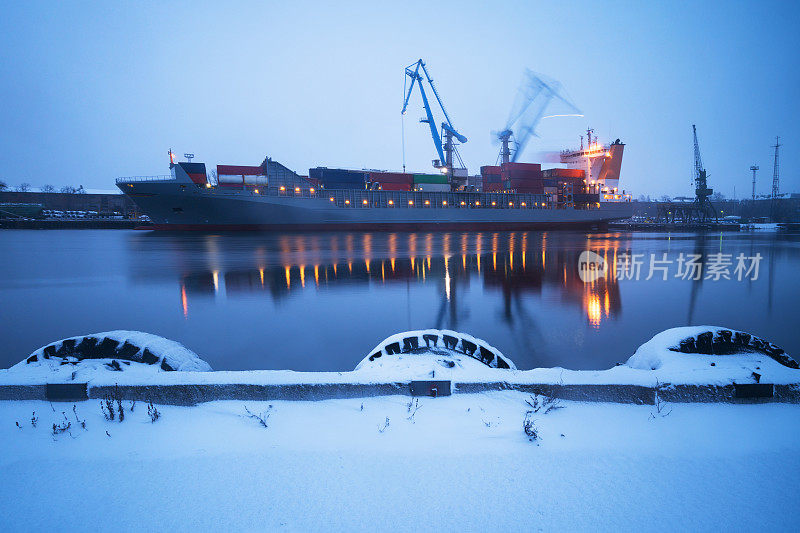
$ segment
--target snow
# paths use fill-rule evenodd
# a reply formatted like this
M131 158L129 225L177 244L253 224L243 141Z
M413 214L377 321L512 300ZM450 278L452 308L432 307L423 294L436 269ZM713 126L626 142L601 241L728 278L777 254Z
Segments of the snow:
M754 382L753 372L760 374L762 383L787 384L800 383L800 371L781 365L767 355L758 352L726 355L687 354L669 350L683 339L703 332L724 329L717 326L697 326L672 329L659 333L637 350L625 363L606 370L578 371L558 367L523 370L492 368L466 355L440 349L421 350L417 353L386 355L369 362L369 356L388 343L403 339L409 332L394 335L369 352L353 371L337 372L251 371L227 371L205 372L209 366L195 354L178 343L141 332L107 332L102 334L121 340L128 339L161 354L178 369L191 371L160 372L155 365L132 365L124 372L112 372L102 365L107 360L84 360L78 365L81 369L74 379L86 381L92 386L114 385L225 384L289 385L294 384L361 384L403 382L415 379L448 379L457 383L484 382L505 382L513 384L582 384L599 385L610 384L652 386L659 384L723 385ZM23 362L7 370L0 370L0 385L9 384L19 385L72 380L73 365L37 366ZM502 356L499 351L480 340L461 333L452 332L456 337L471 339ZM422 330L413 334L439 330ZM625 360L627 354L621 354L621 360Z
M531 414L540 438L531 442L521 428L533 398L519 391L506 390L431 398L388 396L318 401L210 402L191 407L157 406L162 416L153 424L143 403L121 402L126 412L124 422L106 420L97 400L72 403L0 400L0 510L5 530L206 530L371 531L446 530L468 531L595 530L799 530L800 515L795 502L800 464L800 405L774 403L641 405L560 401L560 409ZM438 347L369 359L379 348L413 334L420 336L430 330L397 334L377 346L353 371L318 373L282 371L233 372L159 371L160 366L133 362L122 373L107 370L108 358L63 365L54 357L0 371L0 383L42 383L75 372L92 385L235 383L380 383L432 378L466 382L629 384L724 384L753 381L753 371L766 383L800 383L800 370L785 367L761 352L706 355L675 352L682 340L721 327L701 326L666 330L641 346L624 364L602 371L576 371L558 368L521 370L492 368L467 355ZM169 340L136 332L117 331L96 334L146 347L178 368L209 368L193 352ZM54 435L53 425L68 422L69 430ZM263 417L266 428L248 413ZM40 494L52 495L43 507ZM476 338L475 343L502 354Z
M521 431L528 395L510 391L421 399L413 418L409 411L409 398L397 396L313 402L215 402L193 407L158 406L162 418L152 424L140 402L122 423L104 420L97 401L75 403L78 418L86 421L86 431L73 422L72 432L52 437L51 424L74 418L71 403L0 402L0 508L5 530L199 530L374 531L447 530L465 531L682 530L799 530L800 521L796 500L800 457L800 406L781 404L736 405L674 404L658 415L654 406L562 402L563 409L533 416L542 438L531 443ZM270 413L266 430L245 414L245 406L253 413ZM39 419L36 429L29 424L33 410Z
M108 373L116 376L123 372L141 380L163 371L161 367L162 361L175 371L190 372L203 372L211 370L210 366L192 351L181 344L166 338L139 331L117 330L78 336L63 339L40 348L32 353L29 357L5 371L12 379L21 378L20 383L32 383L58 380L71 381L89 380ZM127 357L116 356L105 358L80 360L69 353L64 356L45 356L45 349L52 346L58 351L66 341L74 341L77 345L85 338L97 339L98 343L105 339L111 339L117 342L120 349L125 343L138 347L138 351ZM141 361L146 349L158 359L154 364L147 364Z
M800 382L800 370L789 368L779 363L766 354L751 350L738 353L722 355L710 355L686 353L675 351L669 348L678 348L681 341L689 337L694 337L705 332L711 332L716 336L720 330L727 329L717 326L693 326L668 329L658 334L637 349L624 365L630 368L646 371L662 383L720 384L734 382L753 382L753 372L758 373L762 382L781 384L796 383ZM728 330L735 334L737 330Z
M389 357L385 347L395 342L402 348L405 339L415 337L421 349L416 354L434 353L436 355L440 355L446 352L452 353L465 352L465 341L486 349L492 353L493 359L487 364L482 363L484 367L498 368L498 360L504 361L510 370L515 370L516 366L512 361L504 356L500 351L483 340L462 332L458 332L451 330L428 329L408 331L395 334L387 338L370 351L368 355L356 366L356 371L371 366L381 366L381 359ZM445 348L443 339L447 336L458 339L455 351ZM436 337L435 346L429 346L425 339L426 335ZM479 357L478 350L475 350L475 358ZM375 360L370 359L377 356Z
M749 223L747 224L742 224L740 228L744 231L778 231L780 228L777 223Z

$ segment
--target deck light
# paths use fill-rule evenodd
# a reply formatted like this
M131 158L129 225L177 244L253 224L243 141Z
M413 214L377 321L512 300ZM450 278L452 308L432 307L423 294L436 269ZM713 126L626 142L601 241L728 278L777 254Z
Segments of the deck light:
M295 193L300 193L300 189L299 187L295 187Z
M345 200L345 204L348 205L350 204L350 200Z
M429 200L425 200L425 205L430 205L430 201Z
M389 199L391 200L388 200L388 204L391 205L393 205L393 200Z
M478 201L476 201L475 204L476 206L480 206L480 202Z
M362 202L363 205L367 205L368 204L368 200L364 199Z
M334 197L330 197L330 201L332 202L336 201L334 199Z
M510 207L513 206L513 202L509 202L509 205Z
M209 183L206 183L205 186L206 188L210 188L213 186Z
M314 194L315 193L315 189L314 188L310 188L309 190L310 194Z
M447 205L447 201L442 201L442 205L445 206Z
M257 194L259 194L259 190L258 189L254 189L254 193Z
M413 200L409 200L408 203L410 206L413 205Z
M285 186L280 186L279 190L283 192L284 191L286 190Z
M522 202L521 205L522 207L526 207L526 203L524 202Z
M461 200L460 205L464 206L465 205L465 201L462 201Z
M494 206L496 206L496 202L494 201L492 201L491 205Z

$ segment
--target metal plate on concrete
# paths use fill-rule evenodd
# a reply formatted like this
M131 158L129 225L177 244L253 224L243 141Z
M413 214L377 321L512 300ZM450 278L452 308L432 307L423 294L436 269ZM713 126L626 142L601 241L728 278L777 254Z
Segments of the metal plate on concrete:
M753 384L734 384L736 398L772 398L774 395L774 388L773 384L752 383Z
M451 382L443 380L420 380L416 381L411 381L410 386L411 396L427 396L432 397L443 396L447 396L451 395Z
M64 384L46 384L46 399L53 401L78 401L88 399L87 388L87 383L68 383Z

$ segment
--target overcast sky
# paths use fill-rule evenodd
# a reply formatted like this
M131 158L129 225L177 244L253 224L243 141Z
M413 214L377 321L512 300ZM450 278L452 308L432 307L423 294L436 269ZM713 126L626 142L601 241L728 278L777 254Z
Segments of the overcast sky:
M627 144L622 167L622 186L635 195L689 194L692 163L691 124L697 123L702 155L713 189L741 198L750 194L750 164L760 164L758 193L771 190L774 136L781 135L781 189L800 192L798 145L789 135L800 127L800 8L796 2L412 2L370 2L298 2L143 3L5 2L0 28L0 178L13 186L21 182L113 189L116 176L167 174L167 149L193 153L211 169L217 164L259 164L266 154L304 175L313 166L394 169L402 168L401 108L405 65L424 58L456 128L470 139L459 151L471 171L495 162L499 150L490 133L504 127L525 67L558 80L586 117L545 119L520 160L536 161L538 152L576 146L588 125L605 143L619 138ZM417 92L405 118L405 159L409 170L426 171L436 154L427 126L418 122L423 113Z

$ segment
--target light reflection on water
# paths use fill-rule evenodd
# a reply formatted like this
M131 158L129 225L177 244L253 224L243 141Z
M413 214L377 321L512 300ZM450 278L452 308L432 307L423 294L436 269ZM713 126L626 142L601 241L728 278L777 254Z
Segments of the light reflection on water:
M546 284L562 292L562 300L581 308L589 325L595 329L621 310L619 288L613 265L620 240L586 241L586 248L613 262L608 276L585 284L578 276L576 251L560 249L547 255L547 233L536 234L530 242L529 232L502 234L492 232L488 249L482 246L484 234L458 234L458 254L451 250L452 233L423 235L423 251L417 250L418 234L315 235L310 241L307 235L286 235L279 237L277 259L281 264L269 264L265 248L255 249L255 267L191 272L180 276L180 298L184 316L188 319L191 299L212 295L223 298L243 293L265 293L275 299L288 298L292 292L336 286L362 284L368 287L413 283L438 285L443 305L457 299L460 292L479 279L485 289L497 290L502 297L505 321L514 322L514 300L525 294L538 294ZM431 328L458 327L458 307L453 307L445 324L445 315L440 312ZM209 264L221 265L220 248L216 244L207 247ZM380 241L377 254L387 251L386 257L374 254L373 239ZM313 285L305 283L309 272L313 272ZM481 270L481 262L491 265ZM216 243L216 238L208 236L209 240Z
M475 232L248 234L149 233L118 231L4 231L0 239L7 261L0 263L1 331L6 342L0 365L7 368L41 345L62 337L113 329L139 329L172 338L195 350L216 369L288 368L298 370L349 370L377 343L391 334L409 329L448 328L468 332L493 344L520 367L557 366L580 369L603 369L627 358L637 346L665 328L690 324L711 324L749 330L784 347L790 354L800 352L800 334L795 325L799 287L800 247L797 236L768 234L692 235L560 232ZM765 256L760 278L754 281L616 280L614 269L619 255L628 252L648 254L711 253L720 251ZM610 266L609 276L584 284L578 273L578 255L587 249L601 255Z

